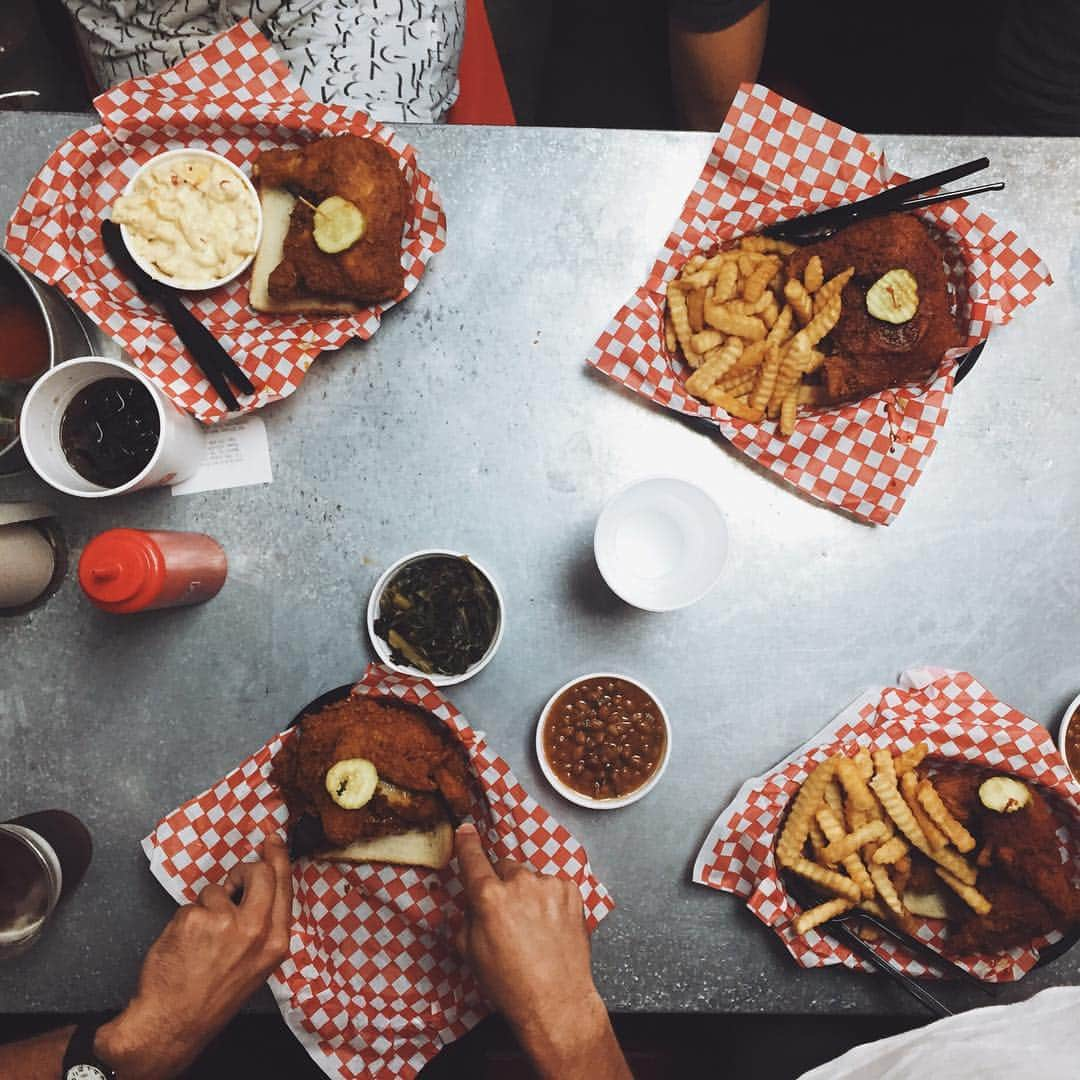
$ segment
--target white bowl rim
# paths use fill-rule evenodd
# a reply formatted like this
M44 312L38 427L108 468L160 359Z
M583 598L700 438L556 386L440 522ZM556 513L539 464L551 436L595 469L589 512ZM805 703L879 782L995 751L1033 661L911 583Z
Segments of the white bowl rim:
M658 473L640 477L621 486L606 499L597 517L593 535L594 560L604 581L614 594L625 603L640 610L660 613L684 609L697 603L715 587L723 571L723 561L709 583L690 599L684 602L657 606L644 604L628 598L612 581L601 562L598 545L598 536L602 519L618 499L635 487L657 481L672 482L690 487L701 493L716 509L724 529L725 553L729 539L726 517L718 500L706 489L692 480L672 474Z
M671 755L672 731L670 719L661 700L646 684L631 676L614 672L594 672L580 675L568 681L551 695L541 712L535 728L535 750L542 772L555 791L572 803L589 809L612 810L627 806L645 797L657 784L666 770ZM618 679L631 684L649 696L657 706L665 731L665 748L663 757L651 776L643 785L626 795L613 798L599 799L585 795L572 789L558 778L547 759L543 746L543 731L553 705L562 694L578 683L601 678Z
M1080 694L1077 694L1065 711L1060 724L1057 741L1059 753L1074 779L1080 784L1080 776L1075 773L1069 764L1066 754L1066 737L1074 717L1080 709ZM1075 721L1080 724L1080 717Z
M158 463L164 442L161 436L166 427L167 419L161 393L148 377L132 365L109 357L87 355L66 360L43 372L31 388L23 402L20 415L26 411L36 394L40 393L57 372L88 362L101 363L115 368L122 374L144 385L148 390L157 410L159 422L159 439L153 455L143 470L128 482L116 488L101 488L95 491L80 491L48 477L40 469L26 440L22 440L24 453L33 472L43 481L63 494L79 498L95 499L127 494ZM26 428L20 419L20 429Z
M446 548L432 548L414 551L396 560L378 578L369 595L366 618L369 638L382 664L399 673L423 679L437 686L449 686L459 684L474 676L490 663L502 641L506 620L504 599L497 582L488 569L470 555ZM375 632L375 622L378 617L378 604L382 593L392 576L409 563L431 556L444 556L467 559L491 584L497 602L499 617L495 635L485 654L476 662L459 675L427 674L413 667L396 663L392 660L389 645Z
M200 147L180 147L157 154L142 164L131 177L121 194L127 195L144 171L166 160L187 156L207 157L222 163L240 177L256 209L256 234L255 251L227 275L195 284L169 277L141 257L131 243L131 234L128 226L120 225L121 233L129 253L136 264L154 280L176 289L184 291L210 291L230 282L250 266L253 262L262 238L263 222L261 202L257 191L249 178L240 167L221 154Z

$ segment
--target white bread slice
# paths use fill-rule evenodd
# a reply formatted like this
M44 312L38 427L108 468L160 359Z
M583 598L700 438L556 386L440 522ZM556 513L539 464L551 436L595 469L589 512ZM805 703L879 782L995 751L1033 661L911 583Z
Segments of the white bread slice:
M346 847L316 854L315 858L364 864L377 861L440 869L444 869L450 862L453 852L453 829L446 819L425 830L415 829L401 834L354 842Z
M293 297L287 301L273 300L269 293L269 277L282 259L292 211L297 199L285 189L260 187L260 198L263 222L260 243L253 263L249 285L249 302L255 310L267 313L286 314L352 314L365 310L366 305L351 300L309 295Z

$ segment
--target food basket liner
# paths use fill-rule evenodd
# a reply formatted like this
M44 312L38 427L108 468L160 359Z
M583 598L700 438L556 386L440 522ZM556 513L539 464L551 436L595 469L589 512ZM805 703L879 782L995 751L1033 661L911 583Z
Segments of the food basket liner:
M814 930L800 938L790 924L800 910L786 894L774 857L774 845L787 805L816 764L841 750L853 755L856 747L906 749L923 739L929 746L929 757L972 764L1010 773L1038 785L1064 820L1058 834L1062 857L1080 867L1080 789L1045 728L993 696L968 673L937 668L917 668L903 672L896 686L870 688L817 734L768 773L748 780L716 821L695 859L693 881L742 897L754 914L777 933L798 964L809 969L838 963L868 971L877 970L829 934ZM987 981L1017 981L1037 964L1041 949L1062 939L1057 931L999 955L975 955L956 958L961 966ZM871 946L907 974L918 977L934 974L919 960L888 940ZM918 937L940 951L946 938L943 920L922 919Z
M890 524L928 463L948 414L958 359L1051 283L1048 267L1017 236L962 199L927 207L918 213L941 230L950 284L967 337L966 348L947 352L935 373L923 384L878 392L854 404L813 409L802 407L793 436L783 440L776 421L747 422L694 398L683 390L689 367L666 353L663 329L666 284L693 253L711 250L773 223L857 200L908 179L887 166L884 153L866 138L804 108L761 85L744 85L737 94L708 158L646 280L612 318L589 353L588 362L632 390L661 405L713 424L735 447L805 493L868 522Z
M303 858L293 864L293 898L290 956L268 980L286 1023L327 1075L344 1080L366 1077L413 1077L441 1047L464 1034L486 1015L490 1008L451 941L464 916L456 861L443 872L379 863L358 866ZM392 698L426 709L444 722L463 744L484 797L477 797L471 815L491 856L525 862L538 872L563 874L578 883L590 930L615 906L606 888L594 877L582 845L527 794L506 764L442 694L426 682L371 664L352 693ZM276 736L209 789L167 815L141 843L154 874L178 904L193 902L206 884L223 882L231 868L253 854L268 833L284 834L288 813L281 795L269 779L273 758L296 731L290 729Z
M57 286L132 357L136 365L182 408L207 422L226 416L224 406L177 337L171 324L154 306L141 299L104 252L99 224L136 170L155 154L182 147L210 149L249 171L261 149L296 147L319 136L348 133L371 137L386 145L396 156L412 197L401 249L406 281L401 295L349 316L278 316L257 313L248 307L247 273L214 291L190 294L193 311L252 380L257 394L241 403L245 412L293 393L318 353L376 333L383 313L416 288L432 255L445 245L445 215L431 180L418 166L414 149L391 129L352 109L318 103L307 95L252 22L243 21L170 69L121 83L94 100L102 123L78 132L56 149L31 183L10 220L6 248L24 269Z

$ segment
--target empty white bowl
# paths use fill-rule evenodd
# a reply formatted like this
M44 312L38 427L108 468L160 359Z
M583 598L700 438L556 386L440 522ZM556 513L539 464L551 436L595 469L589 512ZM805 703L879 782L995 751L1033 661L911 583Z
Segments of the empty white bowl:
M395 562L380 576L370 595L367 610L367 627L370 640L382 663L397 672L426 680L436 686L449 686L463 682L475 675L490 663L501 643L505 624L505 605L497 583L489 571L470 556L443 549L425 549L407 555ZM392 660L390 645L375 631L375 623L379 616L379 603L384 589L393 576L408 564L425 559L432 556L465 557L489 582L495 595L498 611L498 622L494 638L483 656L461 674L451 675L424 672L412 666L399 664Z
M650 792L660 780L670 759L672 736L670 720L659 698L644 683L622 674L601 672L581 675L567 682L552 695L542 710L535 732L535 749L542 772L555 791L574 804L591 809L608 810L620 808L638 801ZM662 758L644 784L625 795L607 798L595 798L575 790L561 780L550 765L544 749L544 729L552 709L560 697L573 686L593 679L619 679L636 687L655 702L665 733L665 746Z
M667 611L687 607L703 597L718 580L727 552L727 531L723 513L713 498L696 484L675 477L657 476L633 482L611 497L598 518L594 536L594 551L598 569L611 590L630 605L649 611Z
M1080 724L1080 716L1076 716L1080 709L1080 695L1077 695L1066 709L1059 728L1058 739L1058 749L1062 758L1070 768L1074 778L1080 784L1080 777L1071 767L1066 756L1066 739L1071 725Z

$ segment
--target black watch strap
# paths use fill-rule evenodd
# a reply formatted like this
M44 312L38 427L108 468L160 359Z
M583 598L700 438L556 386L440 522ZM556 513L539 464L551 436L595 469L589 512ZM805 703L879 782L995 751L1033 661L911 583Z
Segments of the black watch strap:
M61 1080L118 1080L114 1070L99 1059L94 1051L94 1043L100 1022L82 1023L77 1027L70 1040L62 1064Z

